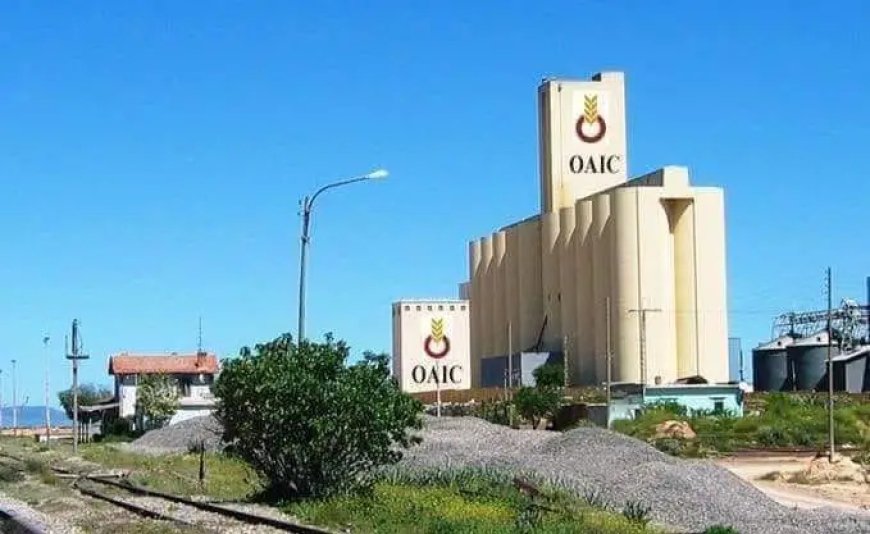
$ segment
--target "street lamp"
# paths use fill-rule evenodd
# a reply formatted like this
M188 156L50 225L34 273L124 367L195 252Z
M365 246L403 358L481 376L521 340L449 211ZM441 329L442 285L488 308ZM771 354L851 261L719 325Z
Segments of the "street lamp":
M299 301L297 342L301 342L305 335L305 290L307 249L309 242L309 231L311 214L314 202L319 195L327 190L363 181L383 179L390 175L386 169L379 169L364 175L331 183L320 188L313 195L304 197L302 204L302 216L301 249L300 262Z

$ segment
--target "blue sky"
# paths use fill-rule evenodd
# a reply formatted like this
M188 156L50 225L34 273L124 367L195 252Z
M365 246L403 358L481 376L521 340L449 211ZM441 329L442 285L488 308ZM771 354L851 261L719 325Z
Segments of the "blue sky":
M535 88L543 76L585 77L603 69L626 71L630 174L638 175L670 163L689 166L695 184L723 186L726 194L731 335L743 337L745 349L767 337L773 315L791 308L821 308L824 267L835 269L834 296L864 297L864 277L870 273L867 227L870 121L867 87L870 80L870 9L866 3L728 2L498 2L109 2L69 5L5 1L0 11L0 333L5 400L9 400L9 359L18 357L21 397L42 402L43 332L51 333L51 378L57 389L70 380L61 341L73 316L81 319L86 350L93 356L83 367L84 381L106 381L106 356L120 350L190 350L196 347L198 316L203 317L205 347L232 356L240 347L295 329L298 256L298 199L322 183L384 166L393 174L388 180L332 192L319 200L313 225L309 295L309 335L332 331L358 349L390 350L390 302L401 297L456 296L456 284L467 276L467 240L536 212L538 205Z

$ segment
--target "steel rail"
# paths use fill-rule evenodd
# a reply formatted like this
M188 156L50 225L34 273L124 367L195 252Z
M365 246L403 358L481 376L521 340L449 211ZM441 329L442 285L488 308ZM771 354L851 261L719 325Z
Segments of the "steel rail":
M99 477L85 476L85 479L101 484L117 487L136 494L160 498L209 512L233 518L246 523L267 525L280 530L301 534L333 534L329 530L250 513L221 506L212 503L192 500L181 496L141 487L128 482L120 482L113 480Z

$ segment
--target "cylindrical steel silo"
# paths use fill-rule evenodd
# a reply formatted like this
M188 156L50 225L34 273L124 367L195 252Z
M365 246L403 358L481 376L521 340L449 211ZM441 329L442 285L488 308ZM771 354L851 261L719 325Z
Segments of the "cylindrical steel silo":
M755 391L787 391L793 389L792 369L788 361L787 349L795 340L790 336L783 336L752 350L753 374L753 387Z
M787 348L788 356L794 366L794 379L795 389L799 391L813 391L827 388L826 378L827 366L828 337L826 332L820 332L796 341ZM830 351L835 357L839 352L835 345Z

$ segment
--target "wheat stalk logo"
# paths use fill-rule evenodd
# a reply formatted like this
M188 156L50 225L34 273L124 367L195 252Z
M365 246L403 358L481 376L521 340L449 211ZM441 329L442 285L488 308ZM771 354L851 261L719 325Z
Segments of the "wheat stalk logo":
M449 339L444 333L444 318L434 319L431 320L431 334L427 336L424 342L424 351L431 357L437 359L444 357L450 350L450 343ZM441 350L433 350L432 345L441 345Z
M590 96L585 94L584 99L584 118L585 122L589 124L593 124L597 122L598 116L598 99L597 95Z
M604 137L607 128L604 118L599 114L598 103L598 95L584 95L584 110L582 115L577 121L575 125L575 129L578 136L581 140L587 143L596 143ZM597 132L590 135L584 129L584 125L589 125L586 127L593 127L597 124Z

